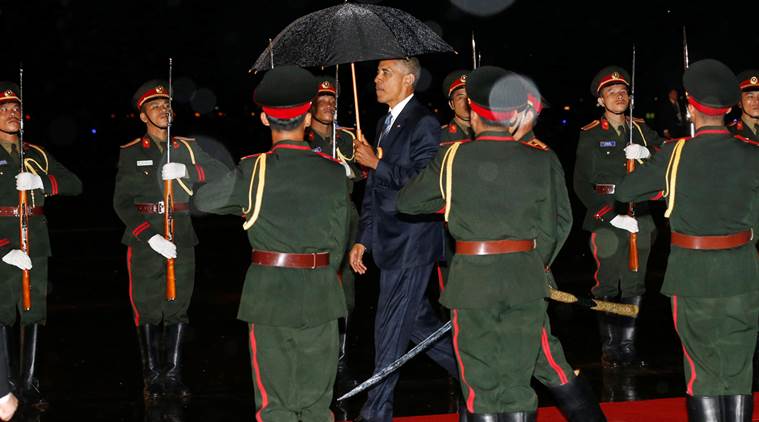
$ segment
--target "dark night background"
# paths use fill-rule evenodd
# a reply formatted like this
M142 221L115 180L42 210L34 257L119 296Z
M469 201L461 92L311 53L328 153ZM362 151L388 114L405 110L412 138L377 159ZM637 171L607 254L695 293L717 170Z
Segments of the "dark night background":
M269 132L260 124L251 94L260 77L247 72L270 39L297 17L341 2L299 0L262 2L163 0L104 1L0 1L1 80L18 80L18 64L23 62L27 141L43 145L85 182L83 196L56 199L47 207L54 253L51 264L48 332L42 343L42 384L53 406L40 420L240 420L252 418L252 396L244 324L234 319L249 249L237 219L200 215L195 224L202 242L197 251L198 275L192 307L193 335L187 355L188 381L196 393L191 409L180 410L185 419L152 414L142 408L138 351L128 303L125 249L119 242L123 226L110 207L119 146L143 134L144 129L130 103L135 89L146 80L168 76L168 57L174 57L175 107L178 114L173 134L196 137L205 148L231 166L239 157L270 148ZM736 72L759 66L759 29L756 18L756 2L594 1L453 1L479 7L509 6L494 14L476 17L446 1L381 1L372 3L403 9L433 27L459 54L421 56L425 71L417 94L435 110L444 124L451 117L441 93L441 81L450 70L471 67L471 34L474 29L483 64L496 65L527 74L535 80L550 106L541 116L536 133L559 154L570 183L579 128L600 114L588 90L596 71L611 63L630 68L632 44L637 46L636 115L652 119L657 100L669 87L679 88L683 68L682 29L686 24L691 62L705 58L721 59ZM650 262L648 303L651 310L642 320L652 329L645 350L653 355L657 370L635 381L648 387L621 392L598 369L597 339L592 315L556 305L551 309L570 362L588 371L603 401L683 395L679 345L670 324L667 299L658 294L666 255L666 236L660 236ZM404 414L448 412L455 389L438 368L422 358L405 371L398 388L405 394L395 402ZM575 229L554 268L563 289L587 294L593 269L584 234ZM360 279L352 345L359 376L371 372L370 325L377 291L373 281ZM362 63L357 66L364 131L373 134L374 122L386 109L375 102L373 86L375 63ZM340 124L353 126L352 98L341 97ZM348 87L349 73L343 68L340 75L343 87ZM574 199L576 224L584 212ZM541 393L541 405L551 401Z

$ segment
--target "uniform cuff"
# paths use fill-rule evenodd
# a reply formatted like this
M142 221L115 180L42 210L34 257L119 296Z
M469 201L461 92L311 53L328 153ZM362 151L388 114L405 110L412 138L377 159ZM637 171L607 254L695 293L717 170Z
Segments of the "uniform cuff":
M53 196L59 194L59 187L57 178L53 175L47 174L49 175L41 175L40 177L42 181L44 190L47 196Z
M598 210L594 215L594 219L602 221L608 221L603 217L605 216L610 212L614 210L614 207L610 204L606 204Z
M206 181L206 176L204 168L199 164L195 164L196 180L197 183L205 183Z
M136 238L140 240L145 240L150 239L153 235L157 234L155 230L153 230L149 222L145 221L135 227L132 231L132 235Z

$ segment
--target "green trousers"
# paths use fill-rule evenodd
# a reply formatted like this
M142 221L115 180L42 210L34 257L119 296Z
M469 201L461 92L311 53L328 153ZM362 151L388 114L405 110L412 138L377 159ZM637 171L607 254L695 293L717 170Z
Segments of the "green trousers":
M32 257L32 268L30 272L30 286L31 308L28 312L23 309L22 298L22 271L18 268L0 261L0 325L14 326L18 313L22 325L35 324L45 324L47 312L48 257Z
M546 314L543 327L540 334L540 349L535 367L534 377L543 385L552 386L556 386L563 385L572 380L575 376L573 369L567 362L564 354L562 345L557 338L553 336L549 319Z
M759 324L759 291L745 294L721 298L701 298L672 296L671 300L674 326L682 342L684 354L683 360L687 394L695 396L743 395L752 393L752 362Z
M151 324L160 324L163 320L164 324L189 323L187 312L194 287L195 267L194 247L178 247L175 263L175 273L176 301L166 301L166 259L151 248L146 241L134 246L130 246L127 251L127 262L129 273L129 293L134 319L136 325Z
M338 328L337 319L318 326L299 328L267 326L249 323L249 342L256 408L256 422L333 422L333 416L329 408L337 369L338 347Z
M612 227L608 228L603 227L595 230L591 233L590 242L591 251L596 264L596 270L594 274L595 283L592 289L592 294L596 297L611 296L628 297L641 296L645 291L645 278L648 258L650 253L652 237L651 232L645 233L639 232L637 238L639 268L637 272L629 271L629 232Z
M500 305L479 309L453 309L452 313L454 349L458 362L461 387L468 411L472 413L495 413L529 411L535 411L537 407L537 396L529 384L537 364L546 316L546 303L544 299L517 305Z

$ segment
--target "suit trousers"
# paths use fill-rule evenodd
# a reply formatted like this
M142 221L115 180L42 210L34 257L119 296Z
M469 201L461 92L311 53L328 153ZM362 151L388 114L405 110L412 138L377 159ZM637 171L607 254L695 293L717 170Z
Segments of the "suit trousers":
M423 340L443 325L436 315L426 296L426 291L434 263L411 268L387 270L380 270L380 289L375 320L375 372L385 367L401 356L408 350L409 342L417 343ZM396 371L368 392L368 398L361 411L362 417L369 421L379 421L388 422L392 421L393 405L393 391L400 375ZM459 378L450 335L441 338L425 352L454 378Z

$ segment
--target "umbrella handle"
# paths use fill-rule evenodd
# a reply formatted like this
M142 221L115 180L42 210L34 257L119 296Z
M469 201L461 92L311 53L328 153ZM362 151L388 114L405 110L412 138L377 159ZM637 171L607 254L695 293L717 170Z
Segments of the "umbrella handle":
M357 139L361 142L365 142L361 129L359 111L359 103L357 89L355 67L355 63L352 62L351 65L352 81L354 101L355 110L356 132Z

